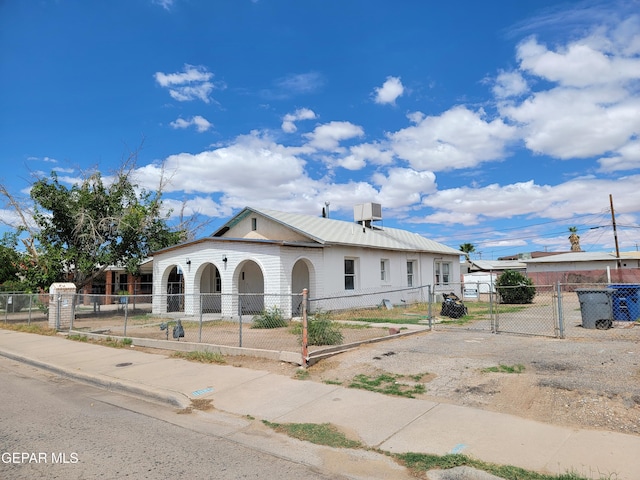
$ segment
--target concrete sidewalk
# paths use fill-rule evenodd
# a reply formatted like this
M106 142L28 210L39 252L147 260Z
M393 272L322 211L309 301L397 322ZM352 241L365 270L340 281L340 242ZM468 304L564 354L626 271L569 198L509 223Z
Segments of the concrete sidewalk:
M640 478L640 436L603 431L566 428L483 410L421 400L395 397L344 387L298 380L264 371L229 366L200 364L137 351L133 348L114 349L92 344L70 341L64 338L22 333L0 329L0 355L104 388L182 407L188 406L192 399L212 399L216 410L281 423L333 423L357 434L364 444L394 453L411 452L437 454L460 453L489 462L512 465L549 474L573 472L588 478L615 478L619 480L635 480Z

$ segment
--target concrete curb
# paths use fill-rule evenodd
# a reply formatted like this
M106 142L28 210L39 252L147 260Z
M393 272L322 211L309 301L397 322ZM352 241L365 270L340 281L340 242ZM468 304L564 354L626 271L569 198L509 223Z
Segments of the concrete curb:
M158 389L150 386L143 386L122 380L117 380L111 377L97 374L89 374L60 367L19 355L0 349L0 356L60 375L60 376L104 389L108 391L121 392L129 395L178 408L187 408L190 404L190 399L185 395L179 392Z

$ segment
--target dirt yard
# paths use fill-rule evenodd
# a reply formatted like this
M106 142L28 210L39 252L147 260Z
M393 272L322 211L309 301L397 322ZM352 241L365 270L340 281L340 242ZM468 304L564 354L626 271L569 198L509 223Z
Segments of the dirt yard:
M355 350L337 355L310 367L306 381L339 382L346 386L358 373L374 377L383 373L410 375L425 374L420 381L426 385L426 392L417 397L435 401L475 407L519 416L548 423L640 435L640 347L637 342L600 340L559 340L547 338L459 331L436 331L359 347ZM239 357L230 359L232 365L265 370L296 377L298 368L284 363ZM506 367L523 366L522 373L500 373L485 370L501 365Z

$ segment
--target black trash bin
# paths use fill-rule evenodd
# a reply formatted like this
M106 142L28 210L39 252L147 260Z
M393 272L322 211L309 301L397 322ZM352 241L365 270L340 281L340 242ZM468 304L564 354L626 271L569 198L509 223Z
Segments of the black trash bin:
M613 284L607 286L613 290L612 299L613 320L618 321L637 321L640 317L640 305L639 301L640 291L640 285L636 284Z
M613 289L590 289L585 288L576 290L580 304L582 320L582 327L590 329L607 329L611 327L613 318L612 303L612 296L615 290Z

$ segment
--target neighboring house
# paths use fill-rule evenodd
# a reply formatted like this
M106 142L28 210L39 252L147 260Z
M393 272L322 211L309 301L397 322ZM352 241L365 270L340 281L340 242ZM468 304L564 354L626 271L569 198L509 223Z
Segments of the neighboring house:
M525 271L526 265L523 260L473 260L468 273L495 273L500 274L507 270Z
M518 260L472 260L469 267L469 272L463 275L463 281L465 285L465 297L475 296L473 292L478 293L484 293L495 292L495 285L498 277L506 270L513 270L522 272L524 275L526 268L526 264Z
M515 255L499 257L498 260L513 260L522 261L526 259L534 259L542 257L545 257L567 253L570 252L558 252L536 251L531 252L526 252Z
M398 304L404 299L392 290L435 284L443 290L459 289L460 267L460 251L408 231L380 226L381 209L379 204L365 204L354 207L354 222L262 209L246 207L210 236L155 252L153 257L154 313L178 311L193 315L201 309L227 317L257 312L276 304L287 317L300 314L300 292L308 288L310 298L341 297L362 292L389 291L384 298ZM246 301L238 306L238 296Z
M536 285L553 285L558 282L565 283L608 283L612 282L631 283L640 283L640 252L630 252L620 253L620 259L616 258L615 254L603 252L571 252L551 256L521 260L526 264L527 276L533 280Z
M81 303L88 304L95 301L95 298L101 297L101 303L112 303L116 302L117 298L112 298L123 292L127 292L128 295L152 295L152 279L153 259L145 259L140 265L140 275L137 276L127 273L125 267L112 265L105 268L104 272L87 285L80 292L82 295Z

